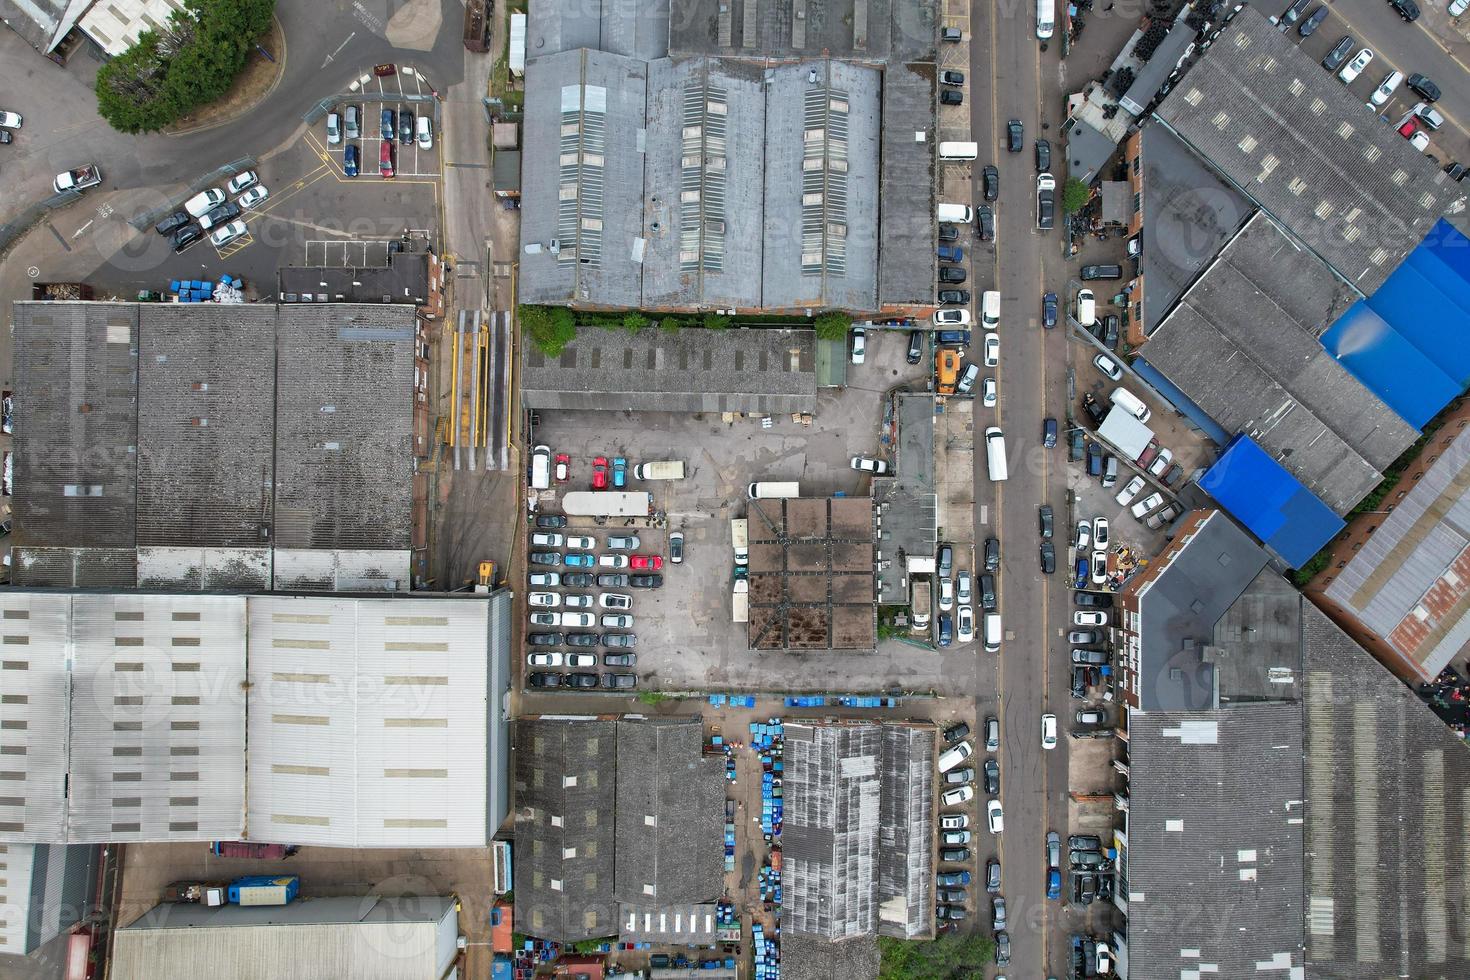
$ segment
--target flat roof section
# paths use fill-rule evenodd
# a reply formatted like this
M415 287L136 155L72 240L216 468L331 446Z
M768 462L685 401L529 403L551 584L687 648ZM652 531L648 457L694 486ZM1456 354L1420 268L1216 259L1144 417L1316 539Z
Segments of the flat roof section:
M876 646L874 571L875 556L872 500L867 498L797 498L754 500L749 505L749 571L751 614L747 629L750 649L868 650Z
M569 50L587 48L647 60L663 58L668 52L671 0L547 0L532 5L527 26L526 55L531 60Z
M121 303L58 303L21 301L12 305L15 376L19 388L14 411L13 478L16 546L131 548L135 546L138 433L138 304Z
M874 501L879 511L878 547L886 563L877 570L880 603L907 605L908 599L905 560L906 556L933 556L937 548L937 496L935 483L934 458L936 398L932 393L900 392L897 396L897 448L895 476L875 478L873 482Z
M317 295L326 297L326 301L356 303L398 303L420 306L429 304L430 284L430 255L425 252L388 252L387 265L354 267L342 266L284 266L277 269L278 300L289 303L287 296Z
M931 305L936 299L936 235L935 142L938 138L935 97L936 69L932 62L890 63L883 75L879 208L880 228L878 282L878 305L882 308L904 305Z
M911 59L933 58L938 6L935 0L921 0L917 3L888 0L838 0L832 3L773 0L681 0L679 14L670 21L669 52L676 57L711 55L790 60L819 55L862 61L884 62L891 57Z
M584 326L555 361L528 343L522 353L521 400L525 408L696 413L740 412L773 415L815 411L814 332L803 329L729 329L721 332L689 327L674 334L651 328L632 333Z
M1362 293L1373 293L1423 238L1462 190L1432 161L1378 120L1375 113L1255 8L1247 5L1231 20L1159 106L1155 114Z
M0 617L4 620L6 654L0 662L0 694L5 724L0 729L0 768L7 790L0 802L0 839L6 842L59 843L66 841L66 799L67 741L71 691L66 657L71 633L71 597L58 594L34 594L0 590ZM6 876L12 886L18 881L18 874Z

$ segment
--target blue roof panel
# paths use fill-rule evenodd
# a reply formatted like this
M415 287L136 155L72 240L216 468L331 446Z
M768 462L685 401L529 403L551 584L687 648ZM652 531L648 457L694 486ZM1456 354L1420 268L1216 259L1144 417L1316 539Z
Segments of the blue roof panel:
M1240 434L1232 439L1219 459L1201 478L1198 485L1283 560L1295 568L1301 567L1343 528L1345 522L1246 435Z

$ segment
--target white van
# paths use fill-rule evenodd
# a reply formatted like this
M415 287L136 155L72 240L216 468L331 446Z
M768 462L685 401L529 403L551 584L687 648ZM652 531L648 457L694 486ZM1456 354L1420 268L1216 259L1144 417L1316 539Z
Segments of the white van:
M983 326L986 330L997 331L999 325L1001 301L1001 295L999 291L989 290L983 293L981 314Z
M1036 37L1041 40L1047 40L1053 36L1054 28L1054 0L1036 0Z
M1003 432L999 427L988 427L985 432L985 437L989 477L991 481L998 482L1005 481L1008 477L1005 442Z
M986 652L997 652L1001 649L1002 629L1001 615L997 612L985 613L983 625L983 645Z
M942 141L938 147L939 160L948 161L971 161L978 158L978 144L974 142Z
M948 203L939 203L937 207L937 221L961 224L973 224L974 216L972 208L967 205Z
M1086 328L1096 324L1096 302L1092 290L1084 288L1079 290L1077 298L1077 322Z
M750 499L796 498L800 496L799 482L752 482L748 488L748 495Z
M1119 387L1114 389L1111 394L1112 404L1121 408L1133 415L1142 423L1147 423L1151 416L1151 410L1134 394L1123 388Z
M936 765L940 773L945 773L956 768L973 754L973 746L967 741L963 741L941 754Z
M551 449L545 445L538 445L533 449L531 463L531 488L535 490L544 490L549 488L551 484Z

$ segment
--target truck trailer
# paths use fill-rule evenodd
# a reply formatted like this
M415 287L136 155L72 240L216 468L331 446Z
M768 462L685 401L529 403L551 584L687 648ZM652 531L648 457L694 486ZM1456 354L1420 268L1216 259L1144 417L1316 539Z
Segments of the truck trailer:
M596 517L646 517L652 514L652 495L646 491L573 491L565 494L562 500L562 511L569 516Z

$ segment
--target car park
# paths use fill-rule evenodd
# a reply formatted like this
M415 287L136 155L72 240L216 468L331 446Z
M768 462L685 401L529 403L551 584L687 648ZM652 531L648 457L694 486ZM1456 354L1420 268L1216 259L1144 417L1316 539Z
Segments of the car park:
M1024 142L1024 128L1021 121L1015 118L1008 120L1006 128L1007 142L1007 148L1009 152L1018 153L1022 151Z
M248 229L245 223L237 220L229 223L213 232L210 236L211 244L217 248L221 248L230 244L247 234Z
M1314 33L1328 15L1329 11L1326 6L1322 4L1298 25L1298 35L1304 39Z
M1043 749L1048 750L1055 749L1057 742L1057 720L1055 714L1042 714L1041 723L1041 740Z
M982 175L982 184L983 200L987 202L993 202L997 200L999 195L999 176L998 169L993 165L988 165L983 168Z
M1322 60L1321 65L1325 70L1334 71L1343 63L1352 47L1354 39L1349 35L1344 35Z

